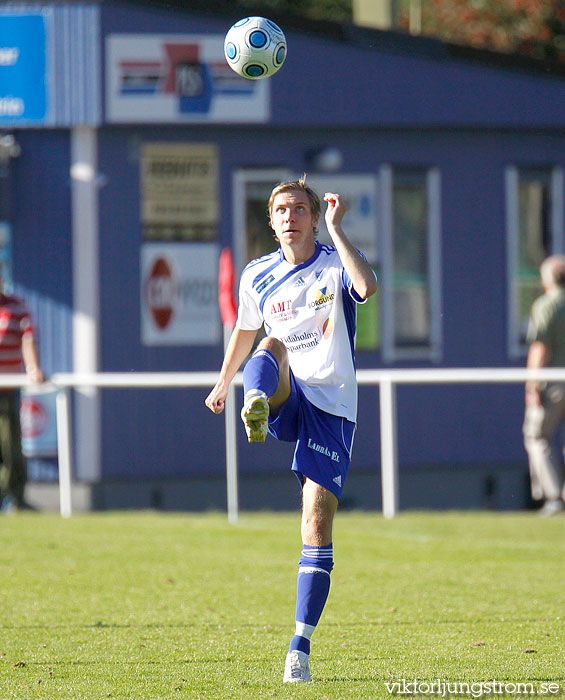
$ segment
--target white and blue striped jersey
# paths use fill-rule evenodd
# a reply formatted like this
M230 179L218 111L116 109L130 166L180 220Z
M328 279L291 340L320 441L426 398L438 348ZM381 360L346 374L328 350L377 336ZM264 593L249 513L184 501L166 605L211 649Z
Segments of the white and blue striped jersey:
M237 327L244 330L256 330L264 324L266 334L280 339L287 348L292 371L307 399L320 409L355 422L357 413L357 386L355 374L354 349L356 326L356 304L364 301L357 294L335 248L316 242L315 254L308 260L295 266L287 262L281 249L251 262L243 270L240 282Z

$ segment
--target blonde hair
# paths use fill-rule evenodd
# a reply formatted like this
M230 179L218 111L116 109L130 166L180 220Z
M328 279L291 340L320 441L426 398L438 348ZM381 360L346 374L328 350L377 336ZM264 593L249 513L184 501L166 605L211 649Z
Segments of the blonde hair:
M316 192L306 183L306 174L303 174L298 180L281 182L275 186L271 193L268 203L268 212L269 220L271 220L272 209L275 197L279 194L286 192L304 192L308 198L310 205L312 217L315 218L321 216L321 203L320 198ZM314 233L318 232L316 227L314 227Z

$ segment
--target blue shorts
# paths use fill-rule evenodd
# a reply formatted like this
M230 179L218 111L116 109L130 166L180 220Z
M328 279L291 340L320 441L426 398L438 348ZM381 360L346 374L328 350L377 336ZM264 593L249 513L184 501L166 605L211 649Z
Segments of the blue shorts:
M291 393L275 419L269 418L269 431L272 436L283 441L296 442L292 468L301 483L305 476L330 491L339 499L341 495L349 466L355 428L355 424L343 417L332 415L316 407L306 398L291 371Z

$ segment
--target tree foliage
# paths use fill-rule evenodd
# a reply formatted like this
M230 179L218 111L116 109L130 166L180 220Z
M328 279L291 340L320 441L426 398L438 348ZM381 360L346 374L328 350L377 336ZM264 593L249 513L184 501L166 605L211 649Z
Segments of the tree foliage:
M390 0L395 11L395 29L410 31L410 5L419 6L421 10L421 33L447 41L496 51L525 54L540 59L549 59L565 62L565 0ZM233 5L255 13L285 15L344 23L353 22L353 0L234 0ZM181 4L190 7L191 0L179 0Z
M560 0L421 0L421 30L423 34L440 38L447 41L505 52L511 52L529 55L535 58L565 61L565 3ZM409 10L405 1L399 17L399 28L409 29Z
M451 42L504 52L525 54L540 59L551 59L565 62L565 0L420 0L421 12L421 33ZM352 0L239 0L241 5L265 7L265 13L271 11L280 14L288 13L298 16L342 22L352 22ZM396 6L398 10L397 25L399 29L409 30L409 9L411 0L397 0Z

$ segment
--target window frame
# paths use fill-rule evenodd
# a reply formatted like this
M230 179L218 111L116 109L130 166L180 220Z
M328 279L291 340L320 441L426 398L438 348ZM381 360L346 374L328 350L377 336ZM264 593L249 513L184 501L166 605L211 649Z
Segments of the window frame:
M380 167L379 180L381 209L380 230L380 245L382 253L380 271L382 302L382 358L385 363L407 360L426 360L435 363L441 362L443 354L442 306L441 207L441 174L439 168L416 164L399 166L385 164ZM394 265L394 254L393 197L395 172L410 174L421 173L424 177L428 207L427 220L428 239L427 244L428 289L430 310L430 327L429 344L425 346L400 346L395 343Z
M292 178L292 172L289 168L279 167L254 169L250 168L239 168L232 173L232 219L233 223L232 240L234 266L239 274L250 260L247 248L247 229L246 218L247 208L246 187L249 182L261 183L274 181L279 182L288 180ZM268 200L265 200L265 212L267 209Z
M507 166L504 173L505 183L506 231L507 301L507 353L511 360L523 359L527 355L528 345L521 340L518 298L519 236L520 232L519 211L519 190L521 173L528 174L538 172L549 177L549 233L551 241L549 254L563 255L565 251L564 228L564 186L565 180L563 167L543 164L513 164Z

